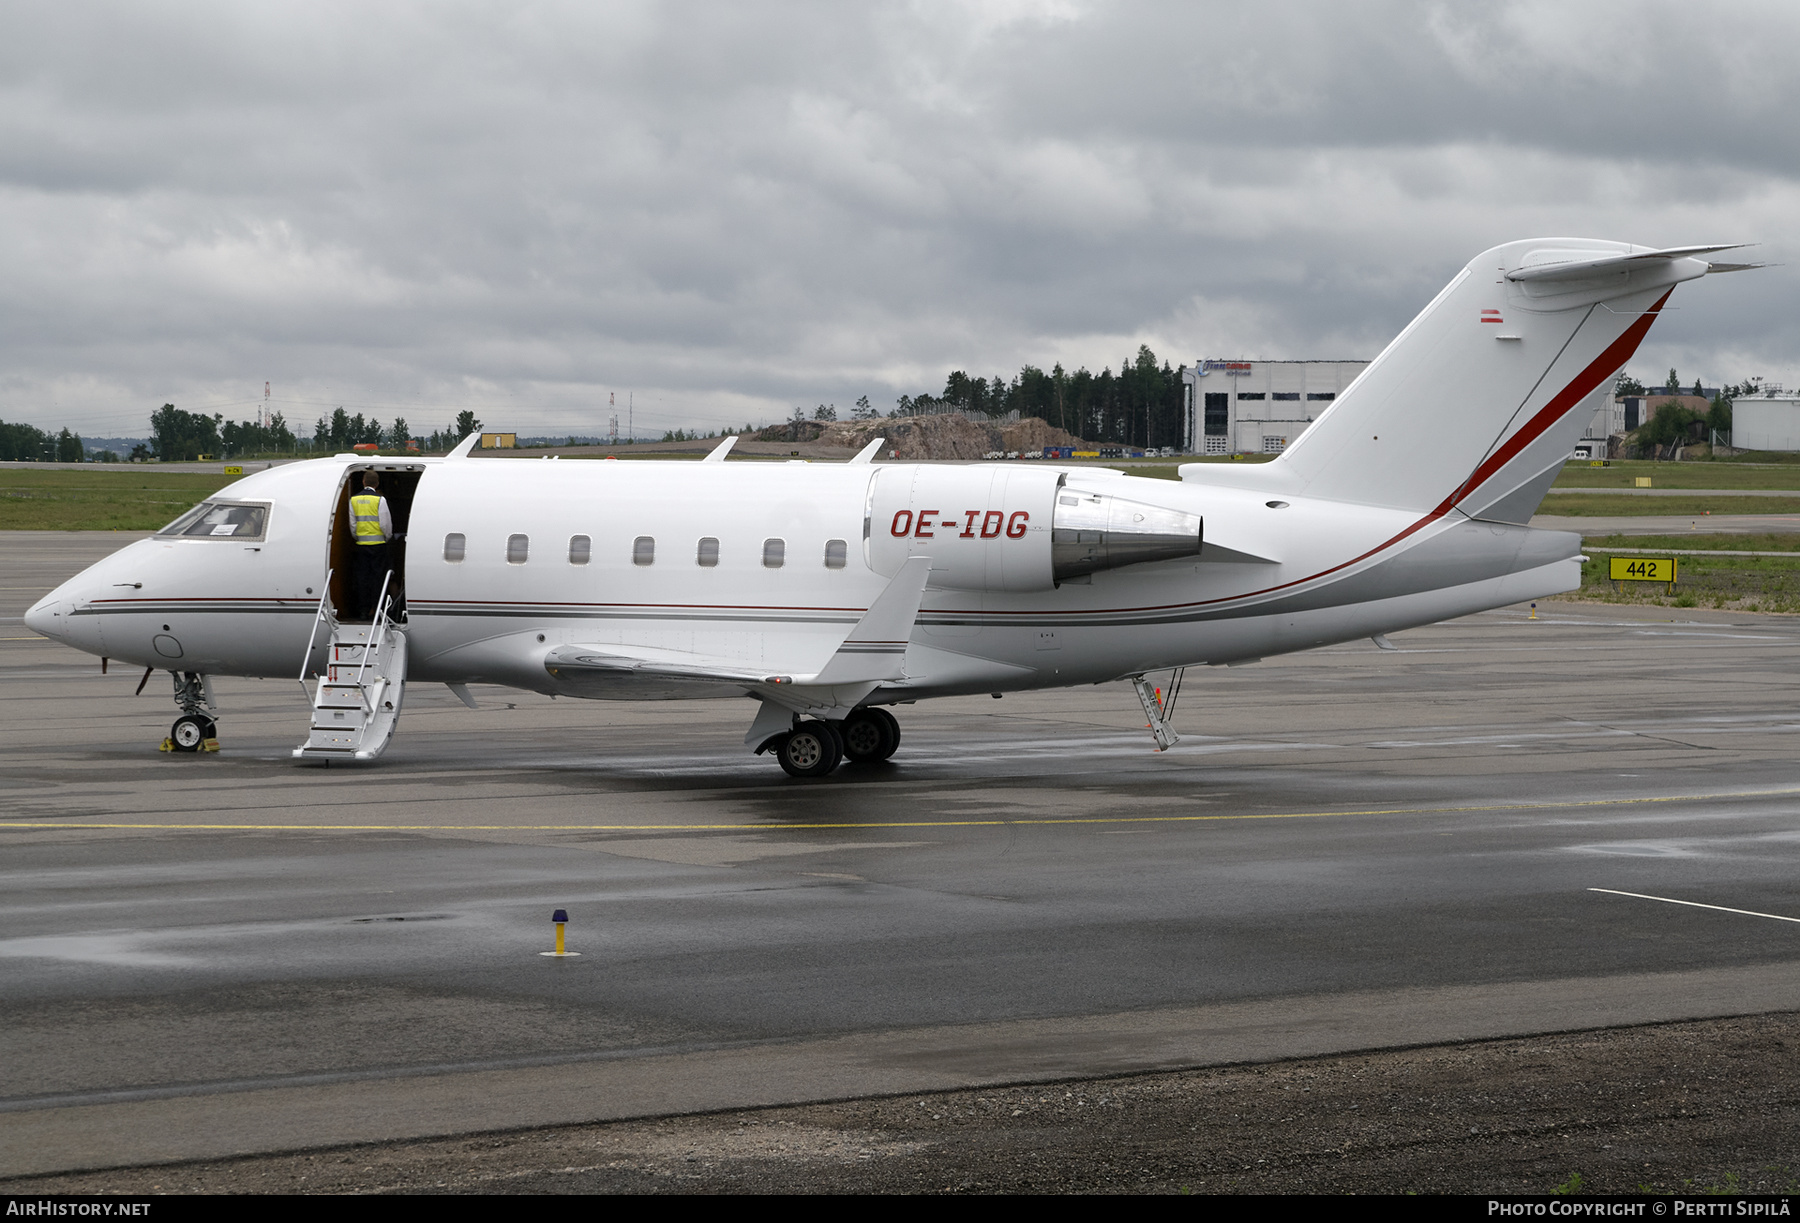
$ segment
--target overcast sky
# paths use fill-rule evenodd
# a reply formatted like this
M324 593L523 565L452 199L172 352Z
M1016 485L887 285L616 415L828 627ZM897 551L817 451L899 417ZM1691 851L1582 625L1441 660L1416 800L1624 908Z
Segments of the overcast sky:
M338 404L431 431L470 407L493 429L604 433L609 393L634 398L638 434L782 419L795 407L939 391L949 369L1010 377L1022 364L1113 367L1143 344L1167 357L1370 358L1470 257L1515 237L1578 235L1661 245L1754 240L1779 267L1684 286L1631 369L1640 376L1800 382L1800 296L1792 234L1800 211L1800 6L1791 3L845 4L325 4L11 4L0 15L0 418L100 435L140 435L160 403L248 418L268 381L288 421L306 425Z

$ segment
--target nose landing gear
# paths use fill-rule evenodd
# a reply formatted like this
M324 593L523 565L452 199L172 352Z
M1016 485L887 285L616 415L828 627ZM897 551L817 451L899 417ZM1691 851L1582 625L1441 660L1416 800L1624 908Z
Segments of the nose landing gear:
M171 672L174 685L174 698L182 712L171 727L169 735L162 743L159 750L178 753L215 752L219 750L216 720L210 715L217 710L211 699L210 686L205 675L191 672L183 673Z
M180 752L194 752L202 750L217 751L218 747L216 736L216 723L211 719L198 715L185 715L174 721L168 740L170 750Z

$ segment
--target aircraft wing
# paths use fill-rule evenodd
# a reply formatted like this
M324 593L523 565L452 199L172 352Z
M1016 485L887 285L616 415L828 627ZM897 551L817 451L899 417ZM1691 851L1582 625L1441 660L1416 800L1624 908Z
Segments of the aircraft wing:
M745 659L653 647L616 644L573 645L556 648L545 657L545 670L574 695L645 699L655 696L702 696L709 687L719 696L749 692L795 708L832 707L861 698L882 682L904 679L904 658L930 569L930 557L917 556L910 558L816 672L778 673ZM821 654L833 644L821 642Z
M746 665L743 661L661 648L609 645L570 645L553 650L545 659L545 670L564 684L577 687L592 686L629 688L649 686L658 688L691 684L711 684L741 689L746 686L773 685L793 682L793 678Z

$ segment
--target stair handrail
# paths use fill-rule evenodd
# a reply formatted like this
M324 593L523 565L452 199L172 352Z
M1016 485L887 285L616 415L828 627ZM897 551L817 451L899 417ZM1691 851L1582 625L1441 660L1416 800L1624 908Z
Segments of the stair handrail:
M360 697L367 706L367 695L362 689L362 677L373 653L377 652L388 622L387 609L388 605L387 590L392 578L391 568L385 574L377 601L375 614L371 621L369 641L365 643L355 682ZM368 711L373 712L372 705Z
M306 649L303 655L302 666L297 679L304 691L305 678L320 621L325 617L326 610L330 603L330 581L334 570L328 569L319 603L312 622Z

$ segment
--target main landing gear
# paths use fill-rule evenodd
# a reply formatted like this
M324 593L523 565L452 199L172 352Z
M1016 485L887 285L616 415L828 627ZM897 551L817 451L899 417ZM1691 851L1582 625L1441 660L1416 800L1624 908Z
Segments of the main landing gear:
M844 759L854 763L874 763L887 760L896 751L900 741L900 728L895 718L883 708L865 707L856 710L841 722L808 720L766 742L760 750L773 750L782 769L794 778L814 778L828 776Z
M174 698L182 713L172 724L169 735L162 743L160 751L181 753L215 752L219 750L216 719L211 716L215 708L211 699L210 686L203 674L171 672L174 683Z

